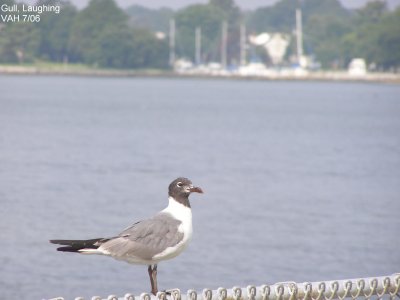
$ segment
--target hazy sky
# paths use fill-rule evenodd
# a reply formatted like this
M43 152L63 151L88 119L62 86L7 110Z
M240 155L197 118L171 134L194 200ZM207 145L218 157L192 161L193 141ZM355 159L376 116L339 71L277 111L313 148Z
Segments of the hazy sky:
M205 0L145 0L115 0L119 5L124 8L128 6L133 4L137 4L145 6L150 8L169 7L176 9L184 7L190 4L197 3L205 3L209 1ZM279 0L234 0L241 8L248 9L253 9L262 6L266 6L278 1ZM367 0L340 0L345 7L352 8L359 7L363 5L369 1ZM85 6L90 0L71 0L77 7L81 8ZM390 7L394 7L400 5L400 0L386 0L390 5ZM25 0L21 2L23 2L32 4L37 2L34 0Z

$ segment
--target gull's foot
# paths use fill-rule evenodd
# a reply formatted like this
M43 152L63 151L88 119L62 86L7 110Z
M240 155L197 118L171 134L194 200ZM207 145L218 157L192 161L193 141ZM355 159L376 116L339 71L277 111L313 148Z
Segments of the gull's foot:
M172 291L170 290L163 290L162 293L163 291L166 295L171 296L172 295Z

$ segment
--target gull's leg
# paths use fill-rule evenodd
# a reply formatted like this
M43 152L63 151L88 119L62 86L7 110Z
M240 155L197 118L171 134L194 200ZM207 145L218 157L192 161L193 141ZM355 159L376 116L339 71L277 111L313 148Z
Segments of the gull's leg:
M151 287L151 293L154 295L156 295L158 291L157 284L157 264L153 264L155 265L149 265L148 267L148 271L150 279Z

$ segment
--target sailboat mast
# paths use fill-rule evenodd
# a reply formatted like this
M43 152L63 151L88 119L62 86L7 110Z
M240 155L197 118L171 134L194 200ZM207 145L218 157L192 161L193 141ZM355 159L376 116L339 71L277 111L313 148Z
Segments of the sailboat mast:
M300 9L296 9L296 30L297 48L297 54L298 62L300 63L301 58L303 55L303 47L302 20L302 14Z
M200 65L201 63L201 29L200 27L196 27L195 34L195 61L196 65Z
M222 34L221 53L221 64L223 69L225 70L227 66L227 23L228 22L224 21L222 23Z
M240 63L241 65L245 65L246 63L246 28L244 23L242 23L240 27Z
M169 27L170 31L169 38L169 46L170 50L169 55L169 62L171 66L173 66L175 62L175 23L175 19L170 19Z

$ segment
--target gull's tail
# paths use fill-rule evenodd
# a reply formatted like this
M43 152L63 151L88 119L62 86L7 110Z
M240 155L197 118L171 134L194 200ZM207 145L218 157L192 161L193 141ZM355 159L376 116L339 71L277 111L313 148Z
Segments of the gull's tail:
M97 239L81 240L50 240L50 243L61 245L63 245L63 247L61 247L57 248L58 251L69 252L85 253L90 254L90 253L94 254L99 253L95 250L98 249L100 245L109 240L110 239L104 238L95 238Z

